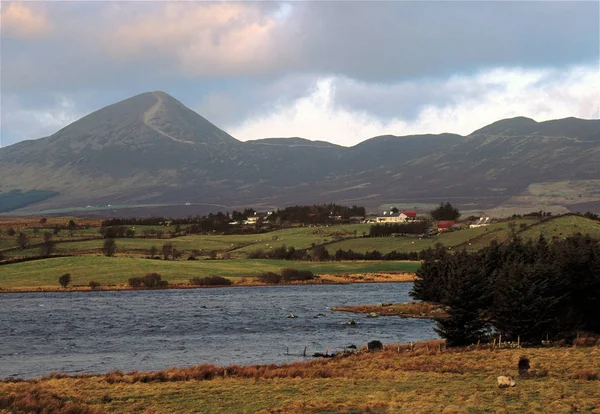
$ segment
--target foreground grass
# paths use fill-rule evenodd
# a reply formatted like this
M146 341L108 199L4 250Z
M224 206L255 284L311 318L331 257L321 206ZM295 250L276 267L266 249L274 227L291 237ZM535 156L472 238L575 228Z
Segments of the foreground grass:
M281 268L290 267L302 270L309 270L317 274L344 274L402 272L414 272L420 266L419 262L396 261L390 262L320 262L269 260L228 260L170 261L120 257L88 256L75 256L32 261L0 266L0 288L13 290L35 288L58 287L58 279L62 274L69 273L72 278L72 285L86 285L92 280L104 285L112 285L127 284L129 278L153 272L159 273L163 279L173 283L187 283L190 278L217 275L234 279L255 276L265 271L279 272Z
M439 351L437 346L426 345L411 351L405 346L388 346L384 352L282 365L219 368L209 365L167 370L155 373L111 374L104 376L84 376L76 378L53 378L14 383L8 382L0 383L0 404L7 412L27 403L55 407L54 412L67 412L67 406L74 412L231 413L253 412L272 413L373 412L451 412L455 413L480 412L598 412L600 408L600 351L598 347L586 348L509 349L499 350L482 349ZM521 356L528 356L535 371L547 370L547 377L518 378L517 363ZM507 374L516 377L517 387L499 390L496 376Z

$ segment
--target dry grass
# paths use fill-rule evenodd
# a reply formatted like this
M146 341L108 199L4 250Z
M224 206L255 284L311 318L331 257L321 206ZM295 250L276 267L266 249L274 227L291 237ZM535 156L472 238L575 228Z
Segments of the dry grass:
M414 273L396 272L383 272L379 273L343 274L320 274L319 276L322 281L326 283L383 283L388 282L392 283L405 282L414 282L416 277Z
M414 345L387 345L383 352L354 354L350 356L281 365L215 367L207 364L194 367L170 369L152 373L111 373L105 376L66 377L57 375L38 380L19 382L0 382L0 394L6 410L17 407L6 404L38 394L57 404L73 404L81 412L146 412L163 413L182 412L227 413L232 412L293 413L340 412L491 412L593 412L600 409L600 387L597 380L600 369L600 349L596 347L545 348L492 350L476 348L446 350L440 340ZM528 357L534 370L548 372L548 376L523 378L517 375L518 360L523 356ZM501 374L516 377L517 387L499 390L495 379Z
M332 310L359 313L373 313L384 316L396 316L418 318L431 318L442 317L446 316L443 305L427 302L408 302L410 303L395 304L360 305L334 308Z

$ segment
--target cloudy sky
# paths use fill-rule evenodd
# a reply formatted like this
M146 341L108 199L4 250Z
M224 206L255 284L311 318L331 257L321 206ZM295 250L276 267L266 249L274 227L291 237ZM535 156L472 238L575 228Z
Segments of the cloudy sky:
M351 145L376 135L451 132L466 134L497 119L525 115L540 121L565 117L600 118L600 10L599 1L494 1L300 2L85 2L1 2L1 146L50 134L90 112L139 93L154 90L164 90L240 140L297 136Z

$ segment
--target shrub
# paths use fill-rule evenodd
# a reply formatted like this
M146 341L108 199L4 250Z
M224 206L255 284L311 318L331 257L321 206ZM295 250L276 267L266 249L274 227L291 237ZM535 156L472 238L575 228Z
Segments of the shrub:
M115 240L111 238L108 238L104 240L103 249L104 256L111 257L115 254L117 247Z
M64 288L66 288L71 281L71 275L67 273L61 276L60 276L58 280L60 285Z
M94 281L90 281L88 284L89 287L93 290L97 288L102 285L98 282Z
M220 276L216 276L212 275L214 276L210 276L199 278L200 277L195 277L189 280L189 283L193 285L204 286L224 286L233 284L231 280Z
M155 273L150 273L146 275L141 279L141 283L145 286L151 288L161 286L161 277L159 274Z
M281 270L281 274L282 280L287 281L299 281L310 280L314 279L314 275L311 271L307 270L301 270L290 268L285 268Z
M263 273L258 276L257 275L257 280L262 283L275 284L281 283L282 277L280 274L278 274L271 272L263 272Z
M129 278L128 282L131 287L140 287L142 284L142 279L138 277L133 277Z
M265 259L266 257L266 255L263 249L258 249L248 253L248 258L251 259Z

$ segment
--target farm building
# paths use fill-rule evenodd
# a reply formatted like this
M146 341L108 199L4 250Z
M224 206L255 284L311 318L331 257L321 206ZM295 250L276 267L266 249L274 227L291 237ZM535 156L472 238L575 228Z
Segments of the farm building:
M474 224L472 224L468 227L472 228L476 228L490 225L491 223L491 219L488 217L482 217Z
M449 231L455 224L455 222L453 221L440 221L437 223L437 227L438 231Z
M385 212L380 216L377 217L376 222L379 223L402 223L410 221L416 221L417 213L413 211L403 211L398 213L389 212Z

